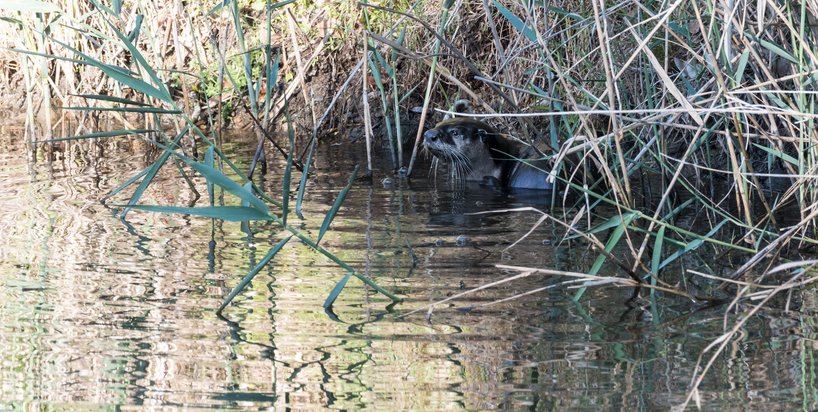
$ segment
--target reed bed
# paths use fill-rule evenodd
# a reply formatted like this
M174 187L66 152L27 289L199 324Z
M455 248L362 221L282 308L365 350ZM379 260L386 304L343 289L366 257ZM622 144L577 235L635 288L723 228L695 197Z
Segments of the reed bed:
M350 187L343 189L315 240L288 225L290 180L300 173L295 211L300 214L312 153L325 131L361 123L369 157L379 128L397 172L412 175L421 132L439 116L431 108L448 108L457 99L470 99L478 109L476 116L538 149L553 164L548 172L562 190L553 195L554 211L516 210L502 213L536 213L566 229L562 241L582 241L599 253L592 265L577 273L551 273L545 268L502 268L511 271L576 277L576 300L587 287L618 285L662 295L718 302L743 315L702 356L703 367L693 379L687 402L697 402L700 379L741 325L780 292L806 289L818 276L813 258L818 244L818 134L815 127L818 72L818 10L814 2L726 1L618 2L590 1L525 2L489 0L381 3L225 1L206 8L176 1L60 2L4 6L5 25L19 33L3 54L2 82L25 90L28 139L33 151L95 139L135 134L162 151L158 161L110 194L120 200L126 187L136 187L122 208L190 213L229 220L272 219L290 232L259 265L266 264L293 236L314 247L348 272L326 301L329 307L353 275L391 298L398 299L320 247L320 240ZM139 205L140 194L168 159L179 169L196 170L208 179L211 206L190 209ZM220 131L237 111L248 117L260 143L250 171L239 170L219 151ZM274 198L260 192L250 178L271 151L288 159L282 196ZM705 297L679 287L679 276L705 279L713 286ZM235 194L242 206L213 205L214 187ZM123 129L100 132L92 122L102 113L117 119ZM408 125L410 107L420 107L420 126L416 132ZM84 120L68 131L66 117L74 112ZM247 275L222 308L250 281L261 266ZM739 262L731 268L714 265L715 259ZM238 176L238 182L226 177L225 169ZM332 82L322 91L318 79Z

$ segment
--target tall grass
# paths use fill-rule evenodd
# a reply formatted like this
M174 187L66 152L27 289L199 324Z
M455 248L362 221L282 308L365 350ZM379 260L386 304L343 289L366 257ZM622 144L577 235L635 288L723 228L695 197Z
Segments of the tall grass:
M305 73L326 42L326 38L316 47L310 60L303 60L292 12L281 12L288 3L253 2L249 5L262 5L263 24L250 27L237 1L222 2L208 10L182 6L178 3L131 2L127 11L119 0L110 5L93 0L89 3L68 1L58 3L32 2L19 6L2 5L16 18L6 19L25 35L10 51L21 54L26 82L28 118L32 120L27 137L33 151L59 144L75 144L84 140L137 135L162 152L150 166L138 172L104 198L125 218L130 210L186 214L229 221L270 220L289 233L241 280L217 310L221 313L265 265L292 239L297 239L336 263L346 275L329 294L324 306L331 306L352 275L393 301L399 299L319 244L349 191L356 173L325 217L317 237L313 238L292 226L287 218L293 213L289 201L293 168L302 172L295 209L300 217L308 170L295 158L295 134L287 106L300 82L304 91ZM161 168L170 163L199 174L206 178L209 205L196 207L142 204L142 196ZM220 136L227 104L234 110L244 104L260 141L249 173L238 168L220 149ZM111 113L127 127L116 130L96 130L52 138L52 90L58 92L60 109L88 114ZM287 160L282 175L283 184L280 201L267 194L249 178L257 163L266 164L264 147L270 144ZM291 38L290 53L296 57L295 81L281 94L277 95L281 46L272 44L273 21L283 13L289 17ZM275 119L284 113L289 144L283 148L273 138ZM237 205L217 204L217 190L233 195ZM44 117L44 122L33 122L33 114L39 111ZM197 142L204 142L203 158L198 158ZM260 34L261 38L248 42L247 34ZM64 76L77 71L81 80ZM42 105L37 105L36 96L42 97ZM175 131L165 127L170 121ZM305 103L312 102L304 93ZM177 87L184 95L177 97ZM313 122L318 123L313 109Z
M244 105L260 140L255 158L262 165L275 121L299 99L313 129L299 156L292 156L300 142L289 133L286 147L274 146L287 160L286 183L302 167L295 211L299 217L311 159L323 127L344 99L362 117L370 159L373 127L382 122L395 170L407 164L412 174L417 146L431 106L447 108L458 96L472 99L484 120L539 148L551 162L550 174L562 191L552 199L564 212L542 214L565 228L563 240L585 239L598 253L574 297L580 299L585 287L614 283L649 290L654 303L658 293L708 300L729 298L742 301L772 294L814 281L814 263L792 254L816 251L818 218L818 136L815 125L818 72L818 10L813 2L718 2L705 0L662 2L521 2L508 0L456 1L380 5L364 2L325 10L343 39L297 24L298 3L265 1L259 13L246 11L262 2L220 2L214 8L180 7L167 19L168 3L143 2L102 4L62 1L57 6L40 1L7 7L7 22L21 31L14 48L28 57L20 59L32 142L70 142L125 135L147 136L164 154L110 195L122 198L126 188L137 186L123 208L188 213L228 220L273 220L291 233L260 262L264 265L293 237L325 254L347 272L325 302L329 307L352 275L392 298L390 294L319 246L320 238L349 187L342 190L317 239L311 239L289 225L288 183L280 201L264 193L219 150L221 115ZM140 205L140 194L169 159L206 176L209 188L233 193L243 205L187 208ZM319 116L305 73L320 55L340 48L345 54L346 79ZM125 125L118 131L103 131L86 128L57 139L48 135L55 125L38 100L90 114L105 110ZM701 264L698 272L679 273L674 270L695 253L718 257L739 256L743 264L726 275L713 265ZM413 105L422 105L421 130L408 137L404 114ZM171 82L183 91L185 103L194 90L203 108L197 117L168 87ZM684 288L691 276L714 282L708 296L700 296ZM206 145L203 161L182 143L190 140ZM769 275L775 266L791 278L772 285ZM177 120L175 132L168 134L159 121L169 116ZM248 274L223 307L258 273L259 266ZM692 381L689 400L697 401L698 374ZM727 333L713 344L723 347L735 334ZM220 168L221 164L240 179L232 182ZM282 83L279 62L286 64L286 84ZM601 276L607 270L621 274L615 278ZM34 123L36 113L42 113L43 123ZM520 268L531 274L543 268Z
M651 290L650 297L666 292L696 300L719 300L729 296L738 301L770 295L816 279L813 260L800 261L798 252L816 252L818 216L818 136L815 126L818 73L818 11L814 3L736 2L522 2L489 0L481 2L444 2L442 14L438 2L418 12L393 11L396 16L408 16L422 31L409 30L402 45L390 38L369 33L385 49L398 49L415 64L404 68L403 85L428 84L426 95L415 100L445 102L448 96L468 95L485 111L483 119L542 149L552 162L551 175L564 190L558 202L566 206L562 216L543 215L565 226L564 240L583 238L599 252L574 297L579 300L586 287L613 283ZM741 256L744 264L725 275L717 266L701 264L710 273L677 273L678 264L696 253L712 256ZM703 276L718 286L704 296L674 285L687 285L685 278ZM777 269L807 279L771 285L768 274ZM687 402L697 399L701 375L694 377ZM602 271L617 270L623 278L599 279ZM722 347L734 336L735 328L713 344ZM525 274L543 269L519 268Z

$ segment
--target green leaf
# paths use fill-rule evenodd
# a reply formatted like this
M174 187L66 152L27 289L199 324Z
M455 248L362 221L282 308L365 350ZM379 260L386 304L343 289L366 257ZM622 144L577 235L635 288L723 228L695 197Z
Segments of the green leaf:
M140 184L134 192L128 203L130 205L134 205L138 203L141 197L158 172L173 152L169 150L165 150L161 156L148 168L145 178L140 183ZM177 135L173 141L173 145L176 146L189 129L188 125ZM122 213L123 218L127 215L128 209L126 208Z
M56 12L62 13L62 12L58 5L51 2L28 0L23 1L17 0L0 0L0 10L41 13Z
M58 60L70 62L79 65L88 65L88 63L84 61L51 54L41 53L22 49L12 48L2 48L2 49L24 54L36 56L45 57L49 59L53 59Z
M142 69L146 72L153 82L156 90L158 91L160 96L156 98L174 105L174 103L166 86L163 81L159 78L156 72L153 68L147 61L139 50L135 46L129 38L122 34L110 20L106 16L105 20L109 27L126 47L130 52L132 56ZM92 3L99 4L96 0L91 0ZM139 26L137 26L134 31L138 31Z
M617 245L629 225L637 215L635 212L629 212L621 216L618 220L619 224L611 234L605 246L605 250L609 255ZM598 274L604 263L607 258L607 254L600 253L588 273L592 275ZM577 293L574 295L573 300L578 301L587 289L583 287L578 289ZM610 223L613 220L609 220Z
M651 262L651 272L655 275L653 276L658 276L664 242L664 237L666 226L661 226L658 231L654 244L653 252Z
M736 85L740 85L742 83L745 69L748 62L749 55L749 51L744 51L740 57L737 63L736 69L735 78Z
M302 206L303 196L305 192L309 171L312 160L313 155L315 151L317 138L313 138L310 146L306 160L303 166L302 174L296 199L296 206L295 211L297 216L301 219L303 219L302 210L301 212Z
M120 207L152 212L180 214L192 215L229 221L268 220L275 220L272 216L264 213L255 208L242 206L218 206L196 207L183 207L152 205L114 205Z
M76 106L72 107L58 107L61 109L67 110L90 111L110 111L115 112L138 113L174 114L182 114L181 110L166 109L155 107L83 107Z
M127 39L130 43L134 43L138 42L138 38L140 31L141 26L145 15L137 14L135 21L134 29L128 34Z
M136 129L132 130L128 129L129 130L119 130L100 132L66 137L37 141L33 143L46 143L64 141L68 141L86 139L106 137L143 134L153 132L158 132L158 130L152 129Z
M779 46L773 43L763 39L753 36L749 36L754 38L765 48L769 50L773 53L793 63L798 64L798 60L792 55Z
M85 94L71 94L71 96L79 97L87 99L106 101L124 104L139 106L149 106L148 104L127 99L114 96L105 95Z
M351 276L348 272L335 286L325 300L322 307L326 309L331 307L337 298L344 288Z
M215 164L214 153L215 149L214 146L210 146L205 153L204 162L205 165L215 169ZM210 205L213 206L215 202L214 184L208 180L206 182Z
M393 77L394 73L393 67L386 61L384 57L376 47L372 51L374 55L379 67L386 73L389 78ZM377 74L380 76L380 73ZM373 75L374 77L374 72Z
M231 2L233 0L223 0L223 1L215 6L209 11L207 12L206 16L208 16L208 17L217 12L223 8Z
M166 91L162 91L151 85L141 80L123 73L86 55L78 50L53 38L51 40L58 44L80 56L84 59L84 63L98 68L114 80L137 91L168 103L173 104L171 97Z
M165 150L170 150L176 156L200 173L207 179L211 181L216 185L236 196L242 201L265 214L269 214L269 207L250 190L233 181L219 170L196 161L176 152L167 146L156 142L151 142L152 144Z
M623 216L619 215L614 215L604 222L590 229L589 231L584 233L586 235L602 232L621 225L623 220ZM566 237L566 240L572 240L581 236L576 234Z
M235 195L241 200L265 214L269 214L269 207L250 190L235 182L218 170L214 168L177 154L180 158L204 176L209 181Z
M574 12L570 12L564 9L559 8L555 6L549 6L546 8L550 11L554 12L559 15L564 16L577 22L582 22L588 19Z
M368 62L370 69L370 73L375 81L377 87L383 91L383 80L380 71L373 60L369 57Z
M253 86L252 65L251 57L248 51L245 43L244 28L242 25L242 19L237 2L233 1L231 5L234 27L233 33L235 34L239 49L244 65L244 72L248 93L249 100L251 111L254 115L258 115L258 105L256 98L255 90Z
M114 196L147 174L150 168L150 167L144 169L113 190L108 194L103 197L102 200L104 202L108 199Z
M682 249L677 251L669 256L659 265L659 270L676 260L684 254L694 250L701 246L704 242L703 238L699 238L694 240L689 243ZM724 219L706 234L704 238L709 238L713 236L722 226L728 222L728 220Z
M265 267L273 258L289 241L293 237L290 235L276 244L262 259L240 282L231 292L224 301L217 311L217 313L221 313L228 304L247 286L263 267Z
M282 181L282 224L286 226L287 217L289 212L289 201L291 180L291 176L293 161L294 139L294 131L291 120L288 105L285 108L285 115L287 124L289 145L289 149Z
M396 42L399 45L403 45L404 39L405 41L406 30L406 26L403 26ZM400 55L399 50L396 48L392 48L391 59L392 62L396 62L398 59Z
M528 26L518 17L512 12L496 0L493 0L493 4L504 17L509 20L513 27L527 38L533 43L537 43L537 38L536 34L532 28Z
M269 10L273 10L287 5L295 2L297 0L287 0L279 2L270 5Z
M278 78L278 74L280 57L280 52L278 52L272 62L268 61L267 64L267 77L265 87L265 106L268 107L272 98L273 92L272 92L275 87Z
M318 236L315 243L318 244L326 232L342 204L357 176L358 168L357 164L350 177L347 185L339 194L330 210L325 217L320 229Z
M768 147L755 143L752 144L760 149L793 165L794 166L798 166L799 164L798 160L792 156L778 150Z

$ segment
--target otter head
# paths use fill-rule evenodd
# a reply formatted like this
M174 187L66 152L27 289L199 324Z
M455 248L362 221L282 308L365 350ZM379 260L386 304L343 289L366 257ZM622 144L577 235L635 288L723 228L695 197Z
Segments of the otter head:
M424 133L424 148L430 152L436 159L452 166L452 170L455 176L469 180L481 180L487 176L493 176L499 178L500 174L493 158L492 153L498 134L495 130L485 123L476 120L465 118L452 118L439 123L433 128Z

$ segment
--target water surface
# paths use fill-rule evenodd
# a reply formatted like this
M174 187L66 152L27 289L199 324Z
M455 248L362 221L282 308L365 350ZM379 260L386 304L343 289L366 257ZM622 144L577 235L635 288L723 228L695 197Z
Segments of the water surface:
M518 274L495 267L499 264L586 271L597 255L585 245L558 242L564 230L547 222L510 250L504 250L527 232L540 216L531 212L477 215L463 213L530 205L517 197L489 190L454 188L426 177L425 165L411 182L381 182L392 173L379 164L371 183L357 181L322 245L405 300L396 305L352 278L329 315L321 304L345 271L298 242L291 241L219 318L214 311L233 287L285 234L273 224L221 222L202 218L131 211L122 221L111 204L128 201L121 195L103 206L98 200L151 162L151 157L136 153L128 140L106 143L103 160L94 160L99 148L87 141L52 161L29 162L16 129L4 130L0 163L0 409L113 409L117 407L247 409L271 408L404 410L579 409L663 410L684 401L699 353L723 331L723 307L704 308L671 296L629 302L632 290L612 287L590 289L577 303L563 279L533 275L426 309L427 305L476 287ZM806 300L797 312L772 307L750 321L717 361L700 388L705 409L816 409L814 304ZM353 166L366 160L360 146L324 144L320 150L305 202L305 219L289 218L313 238ZM185 206L206 204L206 194L197 201L175 168L165 166L142 203ZM254 142L240 135L228 137L225 149L246 171ZM261 184L272 193L279 193L281 162L277 160ZM200 193L206 193L202 178L191 176ZM229 195L221 196L224 204L237 204ZM535 289L541 292L502 301Z

